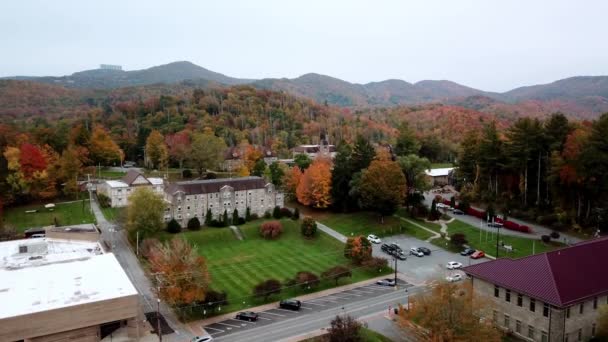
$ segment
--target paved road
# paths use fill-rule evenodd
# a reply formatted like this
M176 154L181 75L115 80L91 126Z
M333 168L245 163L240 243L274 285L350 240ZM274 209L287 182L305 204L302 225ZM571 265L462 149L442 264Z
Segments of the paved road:
M98 226L102 232L102 238L108 245L112 246L112 251L135 287L138 291L140 295L140 301L144 312L152 312L157 310L157 298L152 288L152 284L146 275L126 238L126 232L117 225L106 220L95 197L91 207L96 218ZM160 309L161 313L165 318L169 324L175 331L173 334L163 336L163 340L168 341L187 341L191 334L177 319L172 311L161 301Z

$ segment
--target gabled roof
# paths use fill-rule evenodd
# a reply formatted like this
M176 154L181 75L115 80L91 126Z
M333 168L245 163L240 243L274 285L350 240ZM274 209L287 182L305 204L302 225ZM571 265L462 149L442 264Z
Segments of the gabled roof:
M203 194L220 192L220 190L225 186L230 186L236 191L264 188L268 183L263 179L264 178L251 176L249 177L244 177L232 179L199 180L179 182L172 184L166 188L166 193L173 194L179 191L183 192L187 195L196 194Z
M140 172L136 170L130 169L127 173L121 180L123 182L130 186L131 186L134 181L141 175L143 177L147 180L147 178Z
M606 272L605 260L608 260L608 237L582 242L572 246L554 251L516 259L505 258L465 267L464 271L471 276L482 279L502 287L510 289L559 307L566 307L581 301L608 293L608 272Z

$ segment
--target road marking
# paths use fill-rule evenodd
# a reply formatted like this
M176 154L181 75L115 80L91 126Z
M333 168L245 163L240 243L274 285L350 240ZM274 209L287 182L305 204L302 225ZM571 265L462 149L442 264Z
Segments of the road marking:
M283 312L297 313L296 311L290 310L280 308L276 308L272 310L274 310L285 311Z
M213 333L210 335L217 334L225 332L224 330L208 327L204 327L202 328L206 330L208 329L217 331L219 332Z
M229 327L238 328L242 328L239 326L233 325L225 323L219 322L215 323L217 324L224 325Z
M227 320L229 320L237 321L237 322L241 323L242 326L245 326L247 324L255 324L255 322L253 322L242 320L237 319L233 318L231 318Z
M375 292L369 291L364 291L357 289L352 289L348 291L357 292L368 294L372 294Z
M273 319L258 316L258 319L268 320L272 320Z
M377 285L373 286L368 286L364 287L364 288L372 290L393 290L393 287L389 287Z
M301 309L312 310L312 308L301 306L300 307Z
M308 301L304 302L307 304L308 304L320 306L325 307L326 305L316 303Z
M340 296L333 294L331 295L326 296L329 297L333 297L341 299L353 299L349 297ZM360 295L355 295L358 296L362 296Z
M267 314L276 316L285 317L285 315L278 314L269 312L267 311L263 311L265 312L260 312L260 314Z
M307 302L310 303L314 301L315 302L319 301L324 302L339 303L336 301L324 299L318 298L320 299L313 299Z

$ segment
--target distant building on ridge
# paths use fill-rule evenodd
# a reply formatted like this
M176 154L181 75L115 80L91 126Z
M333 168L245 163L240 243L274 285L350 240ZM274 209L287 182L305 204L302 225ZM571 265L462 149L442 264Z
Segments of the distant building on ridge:
M115 70L122 71L122 66L118 65L102 64L101 63L99 69L104 70Z

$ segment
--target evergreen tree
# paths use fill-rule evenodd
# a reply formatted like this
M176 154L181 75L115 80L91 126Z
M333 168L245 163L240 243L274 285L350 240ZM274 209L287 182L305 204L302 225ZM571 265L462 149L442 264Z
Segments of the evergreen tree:
M234 225L238 225L239 223L239 214L238 209L235 208L232 214L232 224Z
M251 222L251 212L250 207L247 207L246 210L245 217L245 221L249 222L250 220Z
M370 143L370 142L361 136L358 136L354 147L352 153L352 169L353 173L358 172L368 167L374 158L376 153L374 147Z
M168 232L173 234L181 232L181 227L179 223L174 219L172 219L167 223L167 227L166 228Z
M280 208L279 206L275 206L273 210L273 214L272 214L275 219L280 219L281 217L281 213Z
M266 164L264 160L265 159L259 158L261 159L256 160L251 173L253 176L257 176L261 177L263 176L266 169Z
M212 213L211 209L207 209L207 210L204 223L206 227L207 226L211 226L210 225L213 219L212 214Z
M193 217L188 221L187 226L188 230L190 230L195 231L200 230L201 226L199 219L197 217Z
M347 144L343 144L338 147L338 152L334 161L332 173L331 190L332 202L334 203L334 207L339 210L344 212L350 209L353 209L357 207L356 198L354 200L349 194L353 171L351 159L352 155L352 148Z
M226 208L222 217L222 226L228 226L229 224L227 209Z
M404 156L412 154L418 155L421 147L420 142L416 138L413 131L408 126L407 122L403 122L399 127L399 135L396 142L395 149L395 153L399 156Z
M300 216L300 213L298 208L296 207L294 210L292 217L293 220L299 220Z

